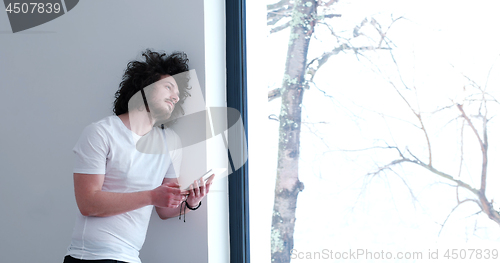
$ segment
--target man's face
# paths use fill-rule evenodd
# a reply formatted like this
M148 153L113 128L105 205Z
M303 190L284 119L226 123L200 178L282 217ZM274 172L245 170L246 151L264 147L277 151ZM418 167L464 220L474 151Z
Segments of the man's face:
M179 92L177 84L174 78L168 75L163 75L161 79L153 84L150 96L146 96L152 116L157 122L162 122L167 120L171 115L175 107L175 105L179 100Z

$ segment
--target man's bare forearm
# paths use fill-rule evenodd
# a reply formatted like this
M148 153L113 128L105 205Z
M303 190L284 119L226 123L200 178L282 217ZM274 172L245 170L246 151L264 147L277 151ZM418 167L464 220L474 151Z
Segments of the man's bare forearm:
M177 185L170 185L168 184L162 185L152 190L124 193L102 191L102 186L104 179L104 175L100 174L79 174L75 173L74 176L76 202L83 216L96 216L100 217L111 216L135 210L148 205L152 205L160 207L167 207L174 208L179 205L183 197L180 190Z
M156 211L160 218L164 220L175 217L179 216L182 213L182 214L187 213L192 210L185 208L187 209L184 209L184 205L182 205L182 211L181 210L181 206L180 206L177 208L169 208L159 207L155 207Z
M184 204L180 206L176 208L175 208L155 207L156 211L160 218L164 220L174 217L176 217L183 214L187 213L192 210L188 208ZM190 205L190 207L196 207L202 203L198 203L196 206ZM181 209L182 207L182 211Z
M81 200L78 204L81 213L85 216L91 216L102 217L111 216L124 213L141 208L148 205L152 205L152 196L151 191L145 191L126 193L122 193L108 192L99 190L87 196L86 200Z

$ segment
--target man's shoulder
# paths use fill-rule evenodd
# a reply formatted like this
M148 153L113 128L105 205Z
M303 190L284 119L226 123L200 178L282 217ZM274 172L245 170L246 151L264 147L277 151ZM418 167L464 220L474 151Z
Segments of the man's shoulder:
M93 122L86 127L92 127L100 129L108 129L119 128L120 123L121 121L119 117L114 115L112 115L103 118L97 121Z
M92 123L93 124L104 126L107 125L118 125L118 122L121 121L119 117L115 115L110 115Z
M85 127L84 132L85 133L89 134L90 133L97 133L103 135L108 134L112 134L117 129L119 129L120 121L121 121L117 116L111 115L113 116L108 116L101 119L97 121L93 122Z

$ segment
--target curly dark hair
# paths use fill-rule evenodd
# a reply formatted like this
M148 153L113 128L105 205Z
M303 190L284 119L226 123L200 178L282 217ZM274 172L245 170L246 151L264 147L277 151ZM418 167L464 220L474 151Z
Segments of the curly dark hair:
M148 49L141 54L145 57L145 61L132 61L128 63L118 90L116 91L113 111L116 116L129 112L128 103L132 96L143 88L155 82L160 80L162 76L167 75L173 76L177 83L179 91L179 100L176 104L172 116L184 115L181 105L188 96L190 96L188 84L189 78L188 74L178 74L184 72L189 71L188 60L187 55L182 52L174 52L169 55L162 53L152 51Z

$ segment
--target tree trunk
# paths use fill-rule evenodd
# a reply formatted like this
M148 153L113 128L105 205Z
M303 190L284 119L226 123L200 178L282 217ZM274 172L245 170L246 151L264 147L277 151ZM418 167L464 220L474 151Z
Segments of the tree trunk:
M314 30L317 5L315 0L296 0L292 15L288 51L284 77L281 90L281 107L280 118L278 160L271 234L271 256L273 262L285 263L290 262L290 252L293 248L293 238L295 222L295 216L298 193L304 188L303 184L299 181L298 172L299 151L300 147L301 115L301 107L305 84L305 74L309 42Z

